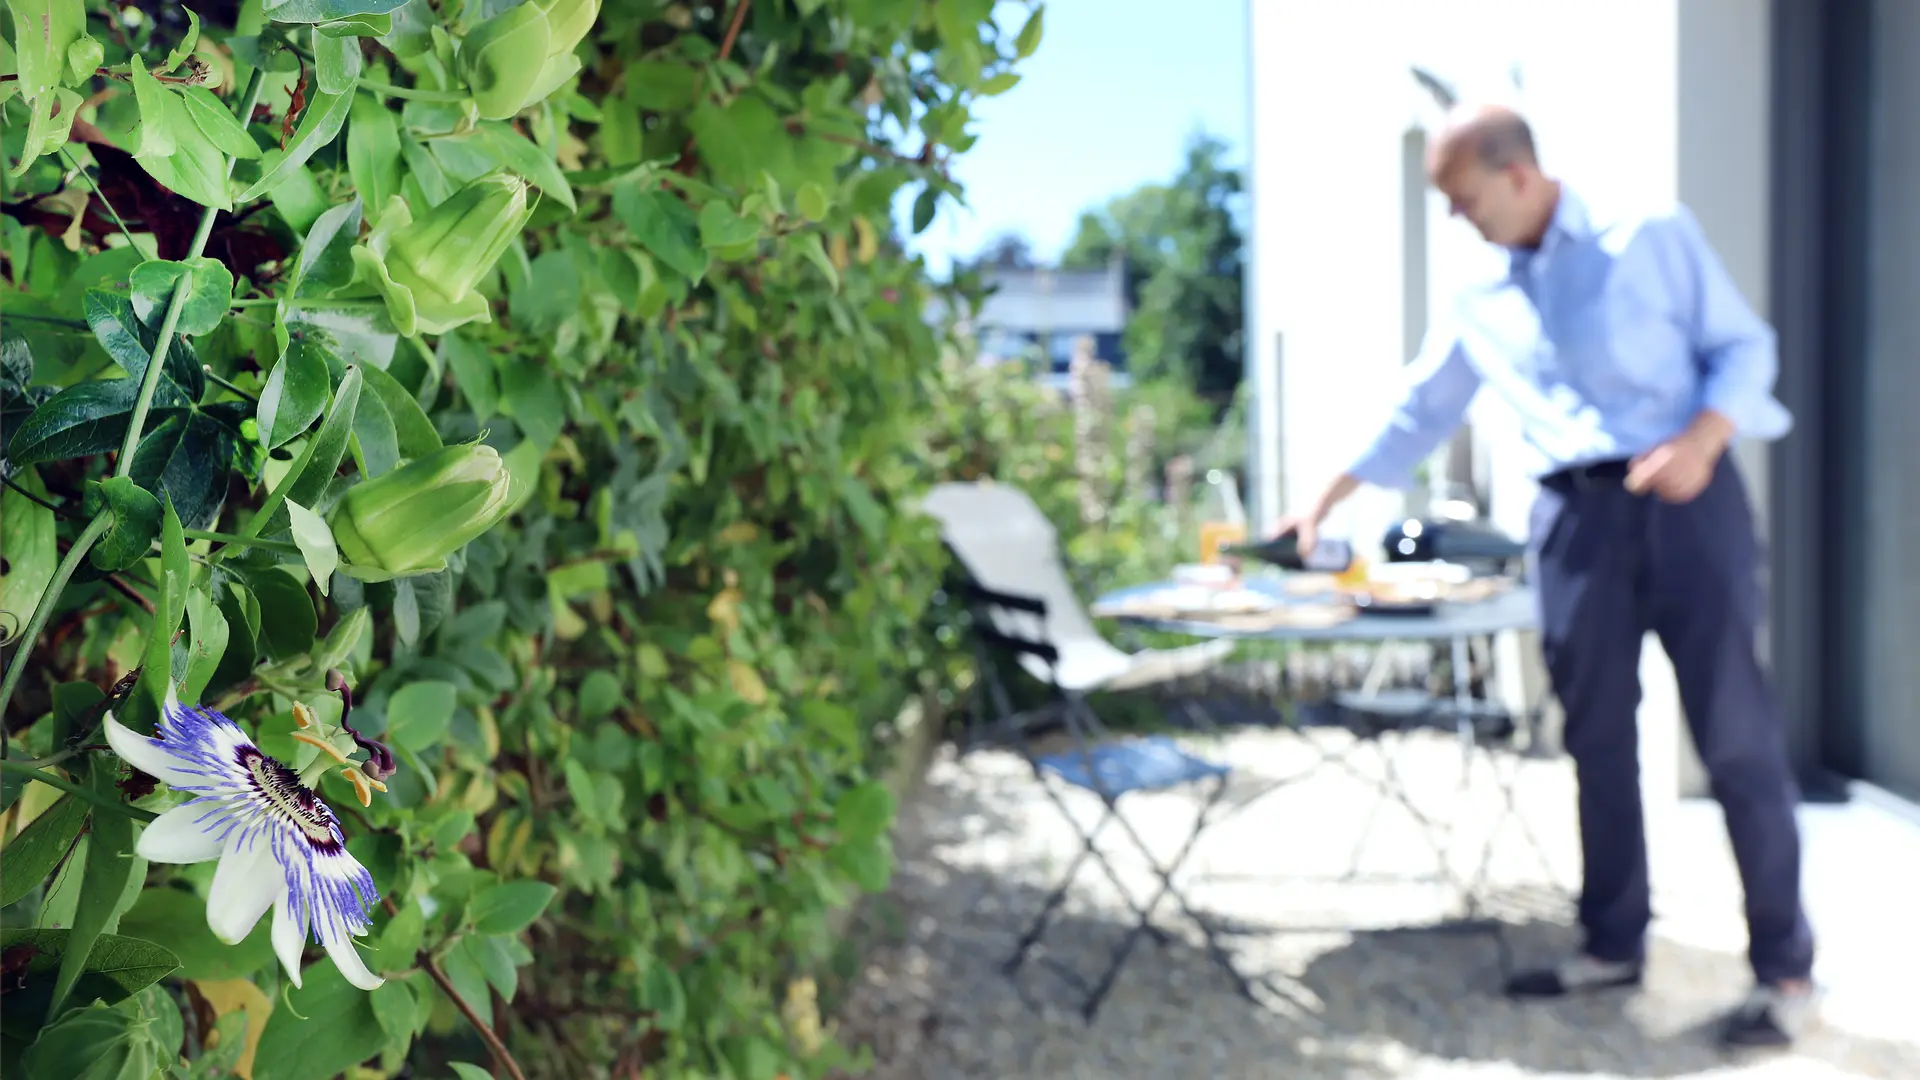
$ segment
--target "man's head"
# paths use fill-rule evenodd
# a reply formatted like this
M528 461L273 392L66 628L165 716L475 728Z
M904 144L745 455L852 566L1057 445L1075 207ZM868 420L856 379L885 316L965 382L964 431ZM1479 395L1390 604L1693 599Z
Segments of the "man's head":
M1540 171L1530 127L1518 113L1502 105L1459 106L1452 112L1431 149L1427 165L1431 183L1448 197L1453 212L1467 218L1489 243L1527 248L1538 244L1551 221L1559 196L1559 185Z

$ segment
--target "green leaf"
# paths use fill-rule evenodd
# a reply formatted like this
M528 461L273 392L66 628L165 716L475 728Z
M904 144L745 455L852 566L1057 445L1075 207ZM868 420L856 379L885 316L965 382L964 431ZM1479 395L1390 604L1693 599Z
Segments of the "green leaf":
M320 24L315 28L323 35L333 37L369 37L378 38L391 34L396 15L390 13L358 14Z
M274 962L269 919L262 919L243 941L230 946L219 940L208 926L204 898L183 889L165 886L147 887L121 919L120 933L128 937L165 941L177 958L180 978L196 980L220 980L245 977Z
M0 491L0 552L6 557L0 563L0 612L32 612L56 570L59 557L57 542L57 525L54 513L19 490L9 487ZM28 493L46 498L46 489L33 470L22 470L11 479Z
M72 994L79 1000L96 1000L112 1005L158 981L178 968L178 960L171 951L151 942L114 934L100 934L92 943ZM67 929L0 929L0 951L9 952L30 945L32 952L23 969L10 972L7 1015L43 1015L71 934Z
M981 83L978 90L979 95L991 97L1002 94L1014 88L1021 81L1021 77L1018 73L1004 72L990 77Z
M397 467L400 461L397 429L391 413L379 395L369 388L363 390L354 418L353 449L356 466L365 478L370 479L383 475ZM367 367L364 371L371 372L378 369Z
M397 451L402 458L412 459L426 456L443 448L443 442L417 400L387 371L369 366L364 371L365 391L371 391L385 407L395 434Z
M280 23L314 24L388 15L403 5L407 0L264 0L260 8L266 17Z
M295 271L295 295L322 295L351 282L354 266L350 254L361 226L364 199L357 198L330 208L316 217L301 247ZM357 189L364 190L362 178L356 173L352 178ZM349 148L354 137L349 131ZM382 115L392 115L381 109Z
M330 579L339 562L338 553L331 531L325 520L311 510L291 499L286 504L290 515L292 538L300 550L313 580L323 596L328 594Z
M126 888L132 865L133 830L132 819L120 813L104 813L93 817L83 883L68 942L57 974L47 1015L48 1024L56 1018L85 967L88 951L100 936ZM88 780L95 794L108 799L119 799L115 784L116 767L107 761L95 761Z
M260 643L270 657L277 660L286 660L305 653L312 648L317 631L317 619L313 605L304 587L288 573L276 567L247 568L244 577L249 587L259 600L261 613Z
M891 878L893 863L890 840L885 836L838 844L829 851L830 859L857 885L868 892L878 892L886 888Z
M86 319L95 337L110 357L136 382L144 378L153 353L158 349L158 318L151 324L140 321L130 296L99 289L87 289L84 301ZM183 338L175 337L170 344L162 374L153 399L153 408L163 409L187 407L197 401L205 390L205 374L190 346Z
M136 155L166 156L174 153L177 145L173 125L176 115L170 110L169 90L155 79L145 66L140 56L136 53L130 57L130 79L140 114L140 143Z
M493 1073L480 1066L463 1062L448 1062L449 1067L456 1073L457 1080L493 1080Z
M475 415L475 420L483 423L497 410L498 394L493 357L476 344L454 332L441 336L438 346L460 392L467 400Z
M260 396L257 419L263 443L269 449L278 448L307 431L324 411L331 386L328 366L322 349L308 338L290 340L288 348L269 374Z
M835 826L842 838L849 840L870 840L884 834L892 821L894 810L894 800L887 788L877 781L867 781L843 792L835 804Z
M186 113L196 127L221 152L238 159L255 160L262 158L262 150L231 109L210 91L202 87L195 86L183 88L182 101Z
M698 282L707 269L708 257L700 244L700 224L691 210L679 198L664 192L642 190L638 181L626 180L615 186L613 194L614 212L633 234L636 241L656 258L691 281Z
M185 527L200 529L211 527L224 502L231 466L243 441L237 429L250 408L245 402L228 402L207 406L202 411L173 413L145 436L136 449L130 476L144 488L171 499Z
M395 113L370 94L356 94L352 100L346 144L349 174L361 205L371 208L377 213L393 195L400 194L403 173L399 122Z
M930 226L936 211L938 194L934 187L928 186L916 198L912 208L912 232L917 236Z
M331 482L347 449L363 381L360 366L349 367L335 390L333 403L319 430L307 441L289 474L293 479L275 492L256 513L256 517L263 515L268 532L284 526L290 519L280 501L289 498L311 507Z
M253 1066L253 1080L327 1080L378 1054L387 1041L369 995L348 983L332 962L321 962L304 970L302 987L286 992L284 1007L273 1009L264 1029Z
M524 177L544 194L552 197L570 212L578 210L575 196L559 165L550 154L503 122L489 121L482 123L469 135L439 141L440 145L463 143L469 144L512 172Z
M187 614L189 625L189 639L187 664L177 692L183 704L196 704L217 670L225 654L229 636L229 623L211 594L205 588L193 588L188 593Z
M1018 33L1016 40L1016 51L1019 58L1024 59L1032 56L1041 43L1044 31L1044 13L1045 9L1044 4L1035 8Z
M155 180L168 189L203 206L225 211L234 209L229 176L230 159L213 141L200 130L183 94L163 86L161 96L167 129L174 142L164 153L145 141L135 156L137 162Z
M38 407L15 430L6 450L10 464L19 466L107 452L121 446L138 393L138 383L130 378L84 382L65 389Z
M418 753L439 744L449 729L456 703L456 688L452 683L438 680L425 680L410 683L394 693L387 705L387 736L397 747Z
M653 1023L662 1030L675 1031L685 1022L687 1005L685 988L671 966L654 956L642 956L635 959L644 969L638 996L640 1007L654 1012Z
M535 921L557 894L558 888L544 881L515 881L493 885L481 891L469 907L475 930L482 934L517 934Z
M152 1022L141 1022L120 1009L98 1007L75 1010L47 1026L20 1060L19 1072L35 1077L60 1077L66 1080L144 1080L156 1076L164 1054Z
M693 106L697 99L702 77L701 69L682 63L643 60L626 64L623 69L628 95L647 111L659 113L681 112Z
M399 912L390 919L379 937L379 943L368 962L374 970L401 970L414 966L417 962L416 954L424 940L425 914L418 902L407 902L401 906Z
M131 277L131 306L142 321L157 323L163 318L177 283L188 275L188 295L175 327L182 334L206 334L220 327L231 305L233 278L229 270L217 260L199 257L182 262L150 260L135 268Z
M102 482L88 481L89 504L97 501L113 518L108 530L96 544L90 555L91 562L102 571L115 572L130 568L146 557L152 544L160 535L163 513L160 499L139 487L130 477L112 477Z
M361 72L363 56L356 37L321 34L312 39L315 62L316 86L321 93L331 95L349 94Z
M819 221L827 216L831 208L829 198L825 190L820 184L810 181L801 186L795 194L795 206L803 217L810 221Z
M837 292L840 286L840 278L837 270L824 249L819 234L810 232L792 238L801 254L811 262L828 281L830 289Z
M504 363L500 371L500 410L516 421L528 440L543 450L553 445L563 429L566 417L562 386L540 365L530 361L517 359Z
M726 203L716 200L706 204L699 215L698 220L702 244L711 251L720 248L729 248L752 242L760 236L761 229L758 221L738 215Z
M157 70L161 73L171 73L193 53L198 43L201 28L198 15L189 8L185 13L188 20L188 31L169 53L164 63Z
M4 848L5 873L0 875L0 907L11 905L43 882L70 850L87 819L90 804L74 796L64 794L44 810Z
M348 92L335 94L318 93L308 107L284 156L272 166L240 196L239 201L243 203L259 198L287 179L318 151L333 141L344 124L350 108L353 94ZM290 0L298 4L304 0Z
M164 705L172 679L172 639L185 613L190 570L182 524L170 500L163 500L163 518L161 532L161 557L160 590L154 601L156 611L150 623L138 686L144 689L155 708Z

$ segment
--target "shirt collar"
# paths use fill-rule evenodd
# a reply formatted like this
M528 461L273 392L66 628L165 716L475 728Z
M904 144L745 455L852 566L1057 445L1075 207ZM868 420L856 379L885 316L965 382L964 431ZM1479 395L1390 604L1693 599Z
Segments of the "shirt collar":
M1511 246L1507 247L1510 271L1517 276L1536 256L1549 255L1562 241L1583 239L1592 234L1591 218L1585 203L1563 180L1552 218L1538 248L1532 250Z

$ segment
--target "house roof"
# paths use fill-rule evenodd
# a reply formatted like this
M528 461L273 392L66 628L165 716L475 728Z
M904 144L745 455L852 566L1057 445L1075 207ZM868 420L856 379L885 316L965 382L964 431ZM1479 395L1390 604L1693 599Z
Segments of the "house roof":
M982 326L1029 332L1120 332L1128 317L1124 281L1118 264L1103 270L1064 270L992 267L982 271L986 283L995 290L987 297L977 322Z
M975 330L996 329L1019 333L1121 333L1131 312L1127 301L1123 264L1117 261L1104 270L1062 270L1040 268L984 267L980 275L990 291L973 323ZM936 320L943 316L945 304L936 296L928 305L927 317Z

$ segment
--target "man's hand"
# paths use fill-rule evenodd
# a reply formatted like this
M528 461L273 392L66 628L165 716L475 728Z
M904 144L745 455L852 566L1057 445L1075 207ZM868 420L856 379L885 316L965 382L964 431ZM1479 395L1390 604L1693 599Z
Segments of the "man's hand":
M1699 495L1711 480L1719 460L1733 434L1731 420L1710 409L1701 413L1686 431L1636 458L1631 462L1626 482L1627 489L1635 494L1654 493L1668 503L1686 503Z
M1274 538L1282 537L1291 533L1297 536L1298 549L1303 558L1310 556L1317 542L1317 534L1319 519L1309 515L1291 515L1280 519L1272 533Z

